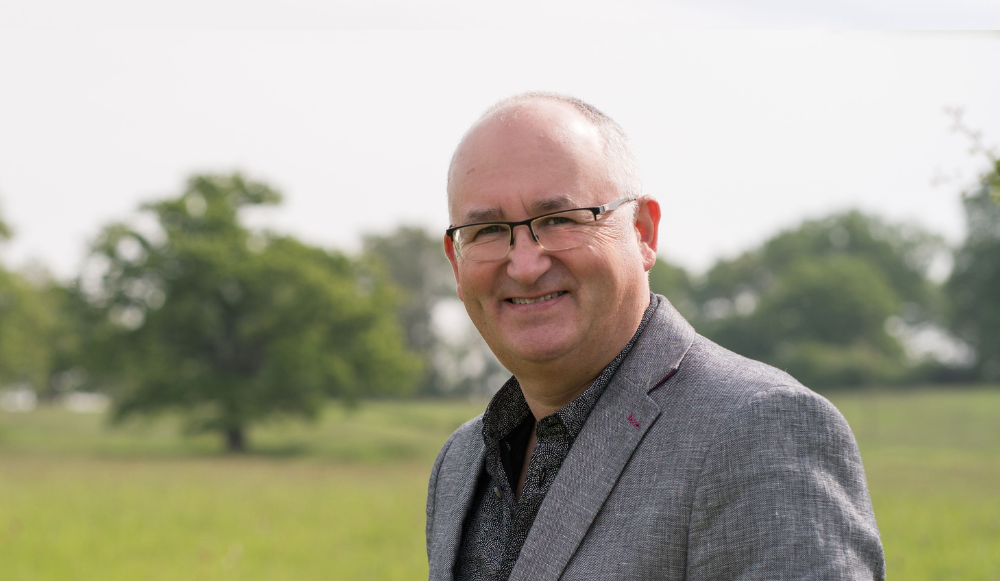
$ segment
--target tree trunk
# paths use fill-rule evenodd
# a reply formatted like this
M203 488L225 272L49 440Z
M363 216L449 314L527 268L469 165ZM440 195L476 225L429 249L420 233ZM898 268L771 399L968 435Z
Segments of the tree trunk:
M244 430L240 427L226 428L225 435L227 452L232 453L241 453L245 451L245 439Z

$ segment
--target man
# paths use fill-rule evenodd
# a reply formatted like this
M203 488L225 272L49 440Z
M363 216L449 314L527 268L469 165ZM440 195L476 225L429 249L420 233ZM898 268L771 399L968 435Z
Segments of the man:
M513 376L490 402L484 414L459 428L443 446L431 473L427 506L427 545L431 580L784 579L884 579L883 555L856 444L844 419L831 404L779 370L738 356L696 334L664 297L650 294L646 273L656 261L660 204L642 193L627 139L614 122L586 103L553 94L525 94L503 101L486 113L465 135L454 154L447 181L451 223L443 244L455 272L459 297L492 351Z

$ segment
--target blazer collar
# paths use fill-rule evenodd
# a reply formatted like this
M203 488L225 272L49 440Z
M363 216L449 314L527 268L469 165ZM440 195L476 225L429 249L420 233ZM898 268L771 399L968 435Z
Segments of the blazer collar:
M660 302L658 307L643 333L618 371L617 376L628 380L629 383L644 389L647 394L660 386L676 372L697 336L696 331L664 296L653 294L651 300Z
M653 295L651 300L660 301L657 309L641 336L596 405L570 451L540 508L509 579L513 581L557 580L562 573L618 479L626 464L646 432L660 414L660 408L648 394L667 380L678 368L696 336L695 331L663 296Z

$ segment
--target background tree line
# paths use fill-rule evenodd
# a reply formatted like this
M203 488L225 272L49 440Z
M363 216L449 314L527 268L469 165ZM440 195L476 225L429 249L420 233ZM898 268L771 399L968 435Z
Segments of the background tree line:
M280 203L281 195L266 184L237 175L194 175L180 194L140 208L155 218L156 228L143 230L126 223L107 224L93 243L89 265L74 281L56 281L39 272L17 272L0 267L0 388L29 387L49 401L75 391L101 392L113 398L113 419L170 411L184 412L189 430L217 432L230 450L244 449L248 426L275 416L314 418L331 397L352 404L360 398L409 395L434 396L488 394L508 376L464 316L449 265L441 249L441 234L405 225L388 234L367 235L357 256L309 246L291 237L249 228L240 221L241 208ZM1000 162L996 162L977 187L962 197L969 235L958 249L950 249L939 237L918 228L851 211L804 222L733 258L720 259L704 274L695 275L660 258L650 274L651 289L667 296L701 333L736 352L774 364L817 389L1000 379ZM929 269L943 256L953 257L950 277L933 281ZM12 231L0 220L0 239L10 238Z

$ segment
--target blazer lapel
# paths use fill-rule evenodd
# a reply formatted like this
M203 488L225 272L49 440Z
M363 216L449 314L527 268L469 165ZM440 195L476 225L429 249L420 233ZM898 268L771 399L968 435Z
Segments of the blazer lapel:
M596 405L570 451L539 510L509 581L528 581L557 580L562 573L646 432L660 414L660 407L647 395L676 371L696 335L693 329L662 296L654 296L660 303L656 313Z
M433 545L446 548L434 553L429 564L430 580L452 581L454 565L461 542L462 530L465 518L472 503L478 478L481 473L484 458L485 446L481 435L482 431L480 421L479 428L464 448L453 451L463 456L460 460L450 461L447 465L458 467L458 470L439 474L438 486L444 494L436 502L436 510L441 512L434 517L435 525L432 534L436 539Z

